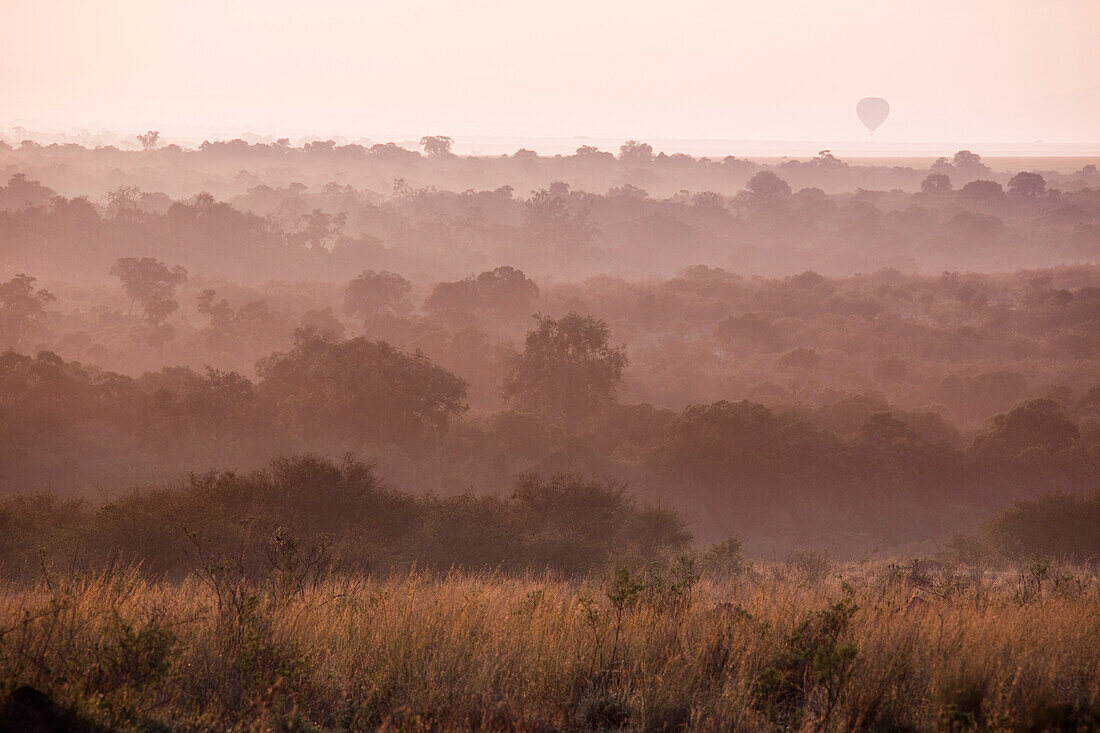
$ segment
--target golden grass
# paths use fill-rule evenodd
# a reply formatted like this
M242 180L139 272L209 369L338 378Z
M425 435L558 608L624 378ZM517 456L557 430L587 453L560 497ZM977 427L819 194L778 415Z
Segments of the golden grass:
M84 717L118 729L251 730L311 729L496 730L626 729L631 730L965 730L1088 730L1100 723L1100 581L1082 568L990 574L928 573L867 564L817 572L791 565L759 565L728 579L704 578L688 590L654 582L629 585L638 575L603 582L483 575L418 573L382 578L328 577L298 592L239 582L164 584L145 581L135 572L63 578L0 593L0 694L22 685L35 686Z

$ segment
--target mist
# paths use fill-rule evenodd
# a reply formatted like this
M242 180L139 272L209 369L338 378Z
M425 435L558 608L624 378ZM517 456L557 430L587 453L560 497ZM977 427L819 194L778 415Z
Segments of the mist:
M1100 724L1100 97L1097 5L1089 2L666 4L570 3L537 9L494 1L467 3L41 3L3 9L0 46L0 730L326 730L633 731L1092 730Z

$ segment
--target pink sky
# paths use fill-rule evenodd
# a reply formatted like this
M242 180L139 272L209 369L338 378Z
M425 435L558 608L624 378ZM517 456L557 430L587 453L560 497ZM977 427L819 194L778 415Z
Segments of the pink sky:
M855 101L866 95L888 98L892 115L874 136L877 141L1100 142L1100 3L1095 0L905 0L807 0L803 2L611 2L564 0L549 4L491 0L428 2L278 1L37 0L0 0L0 127L158 129L168 134L315 132L356 138L437 133L465 136L574 136L702 139L861 140L867 137L854 114Z

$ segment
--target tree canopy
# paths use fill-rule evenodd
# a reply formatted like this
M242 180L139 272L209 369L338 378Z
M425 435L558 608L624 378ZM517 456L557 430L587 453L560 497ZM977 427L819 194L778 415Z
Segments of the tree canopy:
M466 382L434 364L420 352L407 354L382 341L370 341L362 337L340 342L328 335L301 328L296 334L294 347L289 352L272 354L256 366L261 379L259 390L273 405L279 420L301 436L340 436L362 443L413 442L446 429L451 419L465 411Z
M605 322L591 316L581 316L573 311L558 319L536 315L537 327L527 333L523 352L516 357L504 385L504 397L520 408L567 421L577 420L615 401L616 390L628 361L625 346L611 346L609 328Z

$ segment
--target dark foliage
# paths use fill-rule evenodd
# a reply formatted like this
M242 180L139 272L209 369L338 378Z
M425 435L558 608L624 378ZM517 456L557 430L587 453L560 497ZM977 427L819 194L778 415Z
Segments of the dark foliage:
M139 489L97 505L83 500L63 500L52 494L15 495L0 501L0 567L5 576L31 577L46 568L80 566L97 569L115 563L139 563L143 573L179 578L200 562L237 563L248 574L266 573L272 565L304 574L317 565L361 572L386 572L411 566L518 572L549 569L572 575L605 568L612 559L629 556L649 561L685 547L691 537L680 518L669 511L639 504L619 486L558 474L547 479L531 473L517 479L512 497L412 495L390 488L378 476L374 466L347 456L339 462L309 454L277 459L264 470L245 473L211 471L194 475L174 487Z

